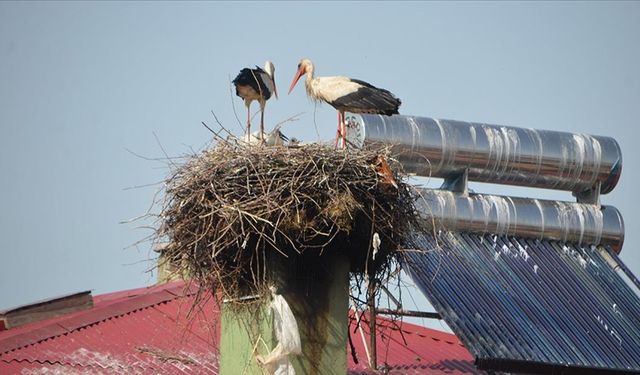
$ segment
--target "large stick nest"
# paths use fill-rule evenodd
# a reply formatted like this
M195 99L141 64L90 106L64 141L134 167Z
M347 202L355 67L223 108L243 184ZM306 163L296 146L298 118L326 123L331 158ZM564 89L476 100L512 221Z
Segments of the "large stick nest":
M211 149L192 156L187 162L176 168L166 182L166 194L160 217L162 222L156 240L163 243L163 257L181 272L216 290L223 290L223 298L235 298L241 293L264 291L268 275L267 256L295 257L301 255L327 256L341 251L349 257L352 271L379 277L389 272L396 259L396 254L415 221L414 208L408 185L401 181L398 164L391 161L385 151L357 150L340 151L320 144L295 147L252 147L222 142Z

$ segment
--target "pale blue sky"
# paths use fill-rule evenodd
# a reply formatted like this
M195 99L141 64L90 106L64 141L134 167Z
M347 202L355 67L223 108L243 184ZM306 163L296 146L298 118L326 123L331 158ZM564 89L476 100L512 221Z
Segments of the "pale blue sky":
M453 3L391 2L244 3L0 2L0 252L3 260L0 275L0 309L64 293L88 289L101 293L152 284L156 277L145 272L153 255L148 242L136 248L124 249L150 232L119 222L146 212L157 187L129 190L125 188L162 181L168 171L162 164L134 157L127 149L152 158L163 156L153 133L172 157L205 146L210 135L199 121L214 122L209 111L214 110L224 124L238 133L240 128L233 114L232 99L241 119L245 118L241 101L230 93L229 82L243 66L262 65L267 58L275 62L280 99L268 102L266 116L268 126L303 111L300 121L286 125L284 133L306 140L315 140L314 117L323 140L335 135L336 113L328 104L316 108L306 99L301 85L289 96L285 95L300 57L312 58L318 75L349 75L391 90L404 101L399 112L406 114L612 136L621 144L624 159L621 183L601 201L620 209L626 222L626 242L621 256L636 273L640 273L640 233L638 120L640 116L640 2L503 3L457 2ZM476 191L570 200L570 193L481 186Z

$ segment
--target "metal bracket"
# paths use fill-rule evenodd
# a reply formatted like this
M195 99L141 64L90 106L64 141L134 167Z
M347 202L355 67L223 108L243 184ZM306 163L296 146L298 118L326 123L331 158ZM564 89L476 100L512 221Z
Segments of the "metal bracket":
M597 182L591 189L580 192L573 192L572 195L575 196L578 203L590 204L595 205L599 208L601 206L600 201L601 183Z
M462 196L468 196L468 169L464 169L462 173L452 176L445 178L445 179L440 189L447 190L453 192L462 194Z

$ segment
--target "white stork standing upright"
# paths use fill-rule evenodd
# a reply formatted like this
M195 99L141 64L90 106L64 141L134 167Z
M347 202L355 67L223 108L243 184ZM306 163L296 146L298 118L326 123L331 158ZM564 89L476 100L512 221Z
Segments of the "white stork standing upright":
M238 75L233 81L236 88L236 95L244 99L245 105L247 108L247 137L251 138L250 127L250 106L253 100L257 100L260 105L261 114L260 127L260 140L264 142L264 110L267 100L271 99L272 93L277 99L277 93L274 76L275 68L272 62L267 60L264 66L264 70L257 66L255 69L246 68L242 69Z
M308 96L318 101L324 101L338 110L338 126L336 138L336 148L340 140L342 148L346 147L346 127L344 119L344 112L381 114L386 115L398 114L398 109L401 104L400 100L387 90L378 88L366 82L342 76L320 77L314 77L314 64L308 59L302 59L298 65L298 69L289 88L289 93L291 92L302 75L306 73L306 91Z

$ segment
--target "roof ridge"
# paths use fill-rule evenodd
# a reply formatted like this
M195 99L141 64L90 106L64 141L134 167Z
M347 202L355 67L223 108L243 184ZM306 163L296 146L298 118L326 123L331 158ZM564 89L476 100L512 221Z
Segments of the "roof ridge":
M174 286L165 285L159 288L157 284L146 289L147 293L136 294L125 300L114 302L104 306L95 306L90 309L77 312L71 315L31 330L18 333L5 339L0 338L0 355L18 349L52 338L60 336L94 324L100 323L109 319L123 316L133 312L157 305L179 298L189 296L196 293L190 288L190 284L182 282Z
M19 305L0 310L0 315L5 315L19 311L24 310L43 305L59 300L80 295L91 294L91 290L83 290L85 291L80 291L63 294L58 296L50 297Z

